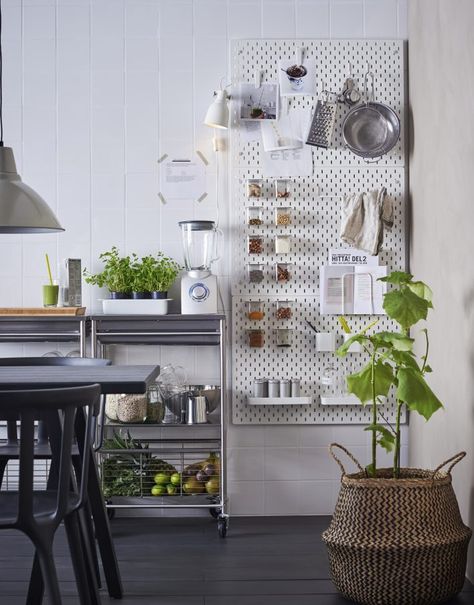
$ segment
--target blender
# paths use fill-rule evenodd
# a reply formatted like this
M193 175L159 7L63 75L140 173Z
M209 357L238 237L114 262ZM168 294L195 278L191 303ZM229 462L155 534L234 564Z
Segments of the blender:
M196 220L178 222L181 229L186 272L181 279L181 308L182 314L208 314L217 313L218 295L217 277L211 273L211 264L219 258L217 254L218 243L218 237L222 236L222 232L218 229L213 221Z

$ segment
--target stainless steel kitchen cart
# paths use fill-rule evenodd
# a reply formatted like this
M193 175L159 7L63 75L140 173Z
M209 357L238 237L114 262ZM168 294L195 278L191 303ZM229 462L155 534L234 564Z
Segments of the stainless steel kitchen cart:
M214 421L204 424L139 424L104 421L100 428L104 438L98 451L99 466L103 488L110 516L114 514L115 509L142 509L161 508L184 509L207 509L216 520L220 537L226 537L228 525L226 481L226 329L225 316L221 315L92 315L91 320L91 351L93 357L107 357L107 347L111 345L147 345L213 346L219 348L220 400L218 410L210 416ZM216 470L212 493L194 493L202 488L190 488L186 494L183 487L187 470L204 459ZM157 487L158 495L152 495L151 491L156 484L154 478L160 472L175 473L181 477L174 493L171 489L165 496Z

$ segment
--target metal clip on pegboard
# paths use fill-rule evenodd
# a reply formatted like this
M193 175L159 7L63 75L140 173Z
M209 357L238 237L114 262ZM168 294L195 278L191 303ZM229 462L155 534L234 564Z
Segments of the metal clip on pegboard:
M265 82L278 82L279 61L291 61L303 49L304 62L315 61L319 88L323 81L325 90L341 90L341 80L347 76L347 66L350 61L349 75L361 83L369 62L377 80L377 98L395 110L401 119L401 136L394 148L375 165L368 165L344 146L341 125L351 106L340 102L331 144L327 149L312 147L313 176L289 179L290 196L284 203L291 208L291 224L279 225L273 220L275 208L283 204L274 196L274 179L262 174L261 143L242 136L237 117L237 108L232 106L231 157L231 200L233 328L232 414L234 424L300 424L365 423L370 421L370 409L346 401L344 405L320 405L321 377L324 369L335 362L339 378L359 368L364 359L362 354L352 354L341 360L331 352L317 352L314 335L305 323L307 319L322 332L336 334L337 345L342 343L342 335L337 316L319 315L319 267L327 262L330 248L339 248L340 197L346 194L386 187L394 202L394 226L386 233L379 263L388 265L391 270L406 268L405 209L405 158L404 135L405 81L404 42L395 40L360 41L346 40L240 40L231 43L232 82L252 82L255 72L263 72ZM254 379L263 377L300 378L301 396L312 399L311 405L248 405ZM271 310L277 299L295 299L292 326L292 347L277 347L276 332L279 323ZM247 179L258 179L262 194L257 203L260 207L258 224L248 224L246 208L250 205L246 189ZM260 322L250 321L245 311L248 300L261 300L266 306L265 318ZM249 348L247 331L257 324L263 331L265 340L262 348ZM314 97L299 95L291 98L289 111L299 108L314 109ZM282 256L275 252L274 237L281 235L289 236L291 243L290 253ZM275 279L275 267L278 262L286 262L291 269L292 280L280 281ZM355 332L371 321L369 316L350 316L350 325ZM248 235L261 239L261 254L249 254ZM248 280L248 263L258 264L261 278L254 282ZM392 329L391 321L382 316L378 325L383 329ZM392 419L390 401L384 409L385 418Z

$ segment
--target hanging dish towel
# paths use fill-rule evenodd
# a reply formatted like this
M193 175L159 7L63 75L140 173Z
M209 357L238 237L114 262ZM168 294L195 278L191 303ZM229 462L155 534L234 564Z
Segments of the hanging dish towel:
M393 224L393 203L390 197L386 195L386 188L377 190L344 196L342 200L341 215L341 230L340 237L343 242L358 249L363 250L372 255L378 255L383 242L383 234L384 226L391 228Z

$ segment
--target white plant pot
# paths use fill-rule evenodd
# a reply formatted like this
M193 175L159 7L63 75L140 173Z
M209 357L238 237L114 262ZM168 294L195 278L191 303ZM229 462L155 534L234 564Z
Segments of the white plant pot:
M348 350L348 353L362 353L363 349L361 343L357 342L353 342L355 343L352 343ZM351 338L355 334L344 334L343 336L344 342L345 342Z
M166 315L168 312L168 301L172 299L102 299L103 313L106 314L112 314L125 315L129 314L138 315Z
M329 332L319 332L315 334L316 338L316 350L320 352L334 352L336 349L336 334Z

